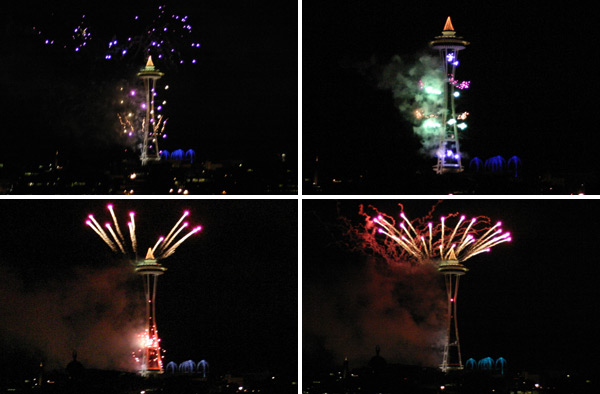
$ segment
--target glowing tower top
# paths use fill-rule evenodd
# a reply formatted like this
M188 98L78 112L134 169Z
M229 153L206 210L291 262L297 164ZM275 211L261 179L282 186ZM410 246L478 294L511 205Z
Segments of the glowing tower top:
M448 16L442 32L442 36L437 36L428 44L434 49L438 49L438 50L450 48L451 49L460 50L465 49L466 46L470 44L469 42L464 40L463 37L457 36L452 23L450 16Z
M461 155L458 134L458 129L463 129L467 126L464 122L458 123L456 114L454 100L461 94L456 89L462 89L466 87L458 85L455 78L456 68L459 64L458 57L458 52L466 47L470 43L459 36L457 36L450 17L448 17L445 24L441 35L434 38L428 45L433 49L439 51L447 79L444 85L443 100L441 115L442 120L439 135L439 142L436 154L438 161L434 169L437 174L452 172L461 172L463 169L461 161Z
M151 56L149 56L146 65L141 69L140 70L137 75L139 78L160 79L165 74L156 69Z

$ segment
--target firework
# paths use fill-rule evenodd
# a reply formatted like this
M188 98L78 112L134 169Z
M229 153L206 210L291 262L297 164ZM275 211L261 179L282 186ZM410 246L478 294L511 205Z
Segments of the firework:
M470 86L470 81L457 81L451 73L448 79L448 83L451 85L454 85L457 89L462 90L468 89Z
M147 104L145 103L144 94L137 89L124 86L119 86L119 91L117 116L121 125L120 134L126 137L131 145L135 147L142 144L144 133L146 109ZM149 136L153 138L161 137L166 138L165 130L168 120L163 114L159 113L156 116L155 121L150 124ZM155 106L155 111L160 112L166 108L167 100L158 101L156 89L152 94L152 100L159 104Z
M124 16L128 23L114 23L119 28L119 32L107 31L105 36L96 34L103 29L95 29L88 24L88 19L94 19L94 11L81 13L79 20L73 20L68 17L63 9L55 9L43 19L32 25L32 31L37 40L48 46L60 48L78 53L86 51L96 58L102 58L106 60L122 60L135 61L152 55L156 58L173 65L192 64L197 64L197 52L201 47L201 43L195 38L189 15L167 12L166 5L161 5L151 10L151 14L142 14L147 10L140 10L140 14ZM92 39L97 45L91 45Z
M108 60L122 58L131 55L136 59L143 57L153 56L157 59L173 64L198 63L194 52L202 46L199 42L193 39L192 28L188 15L182 15L175 13L168 13L164 4L157 8L157 14L147 19L137 14L130 18L130 26L136 31L122 40L114 36L108 41L104 58Z
M480 253L489 252L492 247L498 244L511 241L511 236L509 232L503 232L501 222L491 225L489 219L484 217L473 218L467 221L464 215L453 214L440 218L438 225L431 222L425 224L418 220L411 222L402 211L400 215L401 219L397 229L393 220L389 220L381 214L371 220L379 226L378 232L387 236L408 255L420 262L436 260L444 261L455 260L461 263ZM458 216L458 221L453 225L447 224L447 219L455 220Z
M127 224L129 232L129 240L124 236L120 226L112 204L108 204L107 207L113 224L106 222L103 228L91 213L85 223L88 226L115 252L119 252L125 255L133 254L137 258L138 247L137 242L135 219L135 212L128 212L129 221ZM202 226L197 226L187 233L179 238L180 234L189 226L189 222L182 222L189 215L189 211L185 211L180 219L171 230L167 237L159 237L153 248L149 248L153 256L153 258L157 260L166 258L173 254L180 245L192 235L202 230Z
M33 26L32 29L35 36L46 45L62 47L64 49L71 50L75 52L79 52L87 47L92 39L91 29L87 24L86 14L82 14L80 18L79 22L67 22L56 20L53 14L50 18L50 22L46 26L42 25ZM55 27L60 26L60 28Z

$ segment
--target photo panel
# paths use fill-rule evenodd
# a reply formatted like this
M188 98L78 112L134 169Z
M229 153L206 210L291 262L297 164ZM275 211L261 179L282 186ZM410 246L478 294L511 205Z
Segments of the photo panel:
M352 392L503 392L591 390L598 347L593 339L598 328L590 313L598 308L599 291L596 280L600 270L595 258L600 231L594 218L600 216L600 201L588 199L449 199L441 200L413 199L395 200L362 198L358 199L303 200L302 331L302 368L303 390L316 393L343 391Z
M102 2L63 1L43 1L14 3L2 8L6 26L0 32L4 55L1 67L5 134L0 149L0 194L37 195L216 195L296 195L298 188L298 6L295 2L251 3L246 1L162 2L106 0Z
M590 85L581 83L582 76L595 67L593 57L576 55L586 52L595 17L584 7L564 7L561 28L556 28L556 9L532 3L519 4L518 10L500 1L474 5L468 2L349 1L303 2L303 92L302 175L304 195L436 195L457 194L498 195L597 194L600 186L595 149L599 142L598 135L587 126L589 115L595 112Z
M197 392L297 392L298 354L298 212L296 200L95 200L10 200L2 199L0 203L1 238L0 334L2 385L10 391L97 392L110 388L110 392L155 391L178 393L193 390Z

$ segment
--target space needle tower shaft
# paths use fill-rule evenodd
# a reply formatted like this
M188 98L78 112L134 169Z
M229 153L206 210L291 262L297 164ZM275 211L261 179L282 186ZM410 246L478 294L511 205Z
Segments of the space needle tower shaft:
M458 129L462 126L458 122L455 108L455 98L460 94L457 90L456 69L459 64L458 56L460 51L470 44L461 37L457 36L451 21L450 17L448 17L441 35L434 38L428 45L433 49L438 50L441 58L446 79L444 84L443 99L443 106L441 112L441 122L438 139L438 147L436 152L437 160L437 164L434 169L437 174L441 174L451 172L459 172L463 171L458 133Z
M145 258L136 263L135 271L142 277L144 284L144 288L146 308L146 325L142 340L142 366L141 371L142 375L163 373L162 355L158 333L156 319L156 295L158 276L162 275L167 269L158 262L154 256L150 248Z
M442 364L440 367L443 372L447 372L451 370L459 370L463 369L460 346L459 337L457 313L457 301L459 282L461 276L467 273L467 268L456 259L450 259L446 260L442 260L437 270L444 276L446 288L447 298L447 318L446 341L444 345L444 351Z
M149 56L145 67L140 70L136 75L143 80L146 99L145 106L146 114L143 126L143 132L142 151L140 157L142 166L146 165L150 161L156 161L160 160L160 154L158 146L158 139L155 130L155 117L154 98L156 94L156 81L165 75L154 66L151 55Z

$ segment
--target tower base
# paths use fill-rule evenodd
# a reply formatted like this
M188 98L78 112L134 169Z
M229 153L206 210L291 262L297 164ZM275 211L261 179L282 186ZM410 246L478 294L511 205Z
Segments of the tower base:
M143 377L149 377L159 375L164 373L164 370L160 369L161 370L139 370L138 373Z
M447 166L441 167L438 165L434 165L433 167L433 171L437 174L456 173L460 173L464 171L464 168L461 166Z
M149 164L149 163L153 163L160 162L160 157L145 157L147 158L142 158L140 159L142 167L143 166L145 166Z

